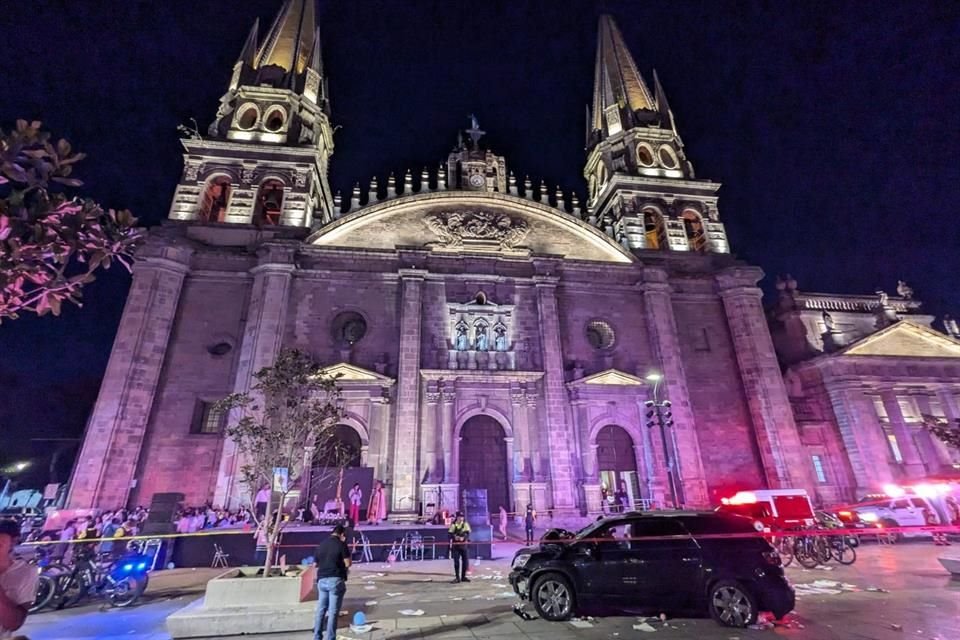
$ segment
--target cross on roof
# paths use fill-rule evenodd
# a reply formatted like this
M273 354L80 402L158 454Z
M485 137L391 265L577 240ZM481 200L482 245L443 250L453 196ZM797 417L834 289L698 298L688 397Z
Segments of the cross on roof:
M480 130L478 120L472 113L470 116L472 127L465 132L470 136L474 149L477 149L479 139L487 132Z

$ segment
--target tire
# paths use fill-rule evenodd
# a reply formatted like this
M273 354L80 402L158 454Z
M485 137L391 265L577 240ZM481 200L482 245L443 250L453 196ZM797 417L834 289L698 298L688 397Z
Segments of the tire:
M831 537L821 535L814 538L814 550L819 564L827 565L833 557L832 551L833 541L833 537Z
M857 553L854 547L845 543L841 543L833 547L832 554L834 559L841 564L846 565L850 565L854 564L857 558Z
M861 542L859 535L849 535L846 539L847 543L850 547L855 548L859 547Z
M41 573L39 577L36 598L34 602L27 611L30 613L35 613L50 605L57 593L57 584L55 578Z
M142 595L146 589L149 578L145 575L138 579L132 576L127 576L121 579L112 585L112 591L109 597L109 602L116 607L126 607L135 603Z
M758 616L758 603L750 590L740 583L732 580L721 580L710 586L708 598L709 613L714 620L723 626L743 628L756 623Z
M57 590L58 598L57 609L69 608L77 604L87 592L87 584L84 576L77 574L68 574L57 578Z
M903 541L903 534L899 532L894 533L884 533L879 535L886 535L889 543L894 544ZM895 521L890 519L885 519L880 522L884 528L888 529L893 528L898 528L899 524Z
M781 558L781 563L784 568L788 567L793 562L794 556L794 541L792 537L784 537L779 540L776 546L776 548Z
M575 595L569 581L561 575L556 573L549 573L537 578L530 593L530 597L539 616L547 621L565 621L571 618L575 610Z
M795 544L794 551L794 557L801 566L808 569L814 569L819 563L816 551L811 543L798 538Z

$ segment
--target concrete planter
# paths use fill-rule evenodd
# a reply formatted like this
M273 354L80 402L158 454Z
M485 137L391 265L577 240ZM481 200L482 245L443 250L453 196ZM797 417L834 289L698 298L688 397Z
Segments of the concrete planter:
M198 600L169 616L165 622L172 638L212 638L224 636L258 634L307 630L312 629L316 595L315 567L308 567L297 577L256 577L258 567L245 567L230 570L208 582L204 598Z

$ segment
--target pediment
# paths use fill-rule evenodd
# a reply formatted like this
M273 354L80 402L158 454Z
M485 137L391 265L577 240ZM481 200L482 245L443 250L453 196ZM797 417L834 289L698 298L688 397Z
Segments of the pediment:
M604 371L587 376L572 383L578 386L585 385L595 386L606 385L629 386L643 386L647 384L644 380L636 376L614 369L609 369Z
M355 248L370 250L395 250L399 247L421 247L437 253L490 253L519 257L537 254L557 255L570 259L628 264L634 261L633 256L605 234L575 217L543 204L500 193L481 193L457 191L443 191L415 195L368 206L318 230L306 241L312 246Z
M394 382L392 378L383 375L346 362L342 362L324 368L320 371L325 375L334 378L338 383L347 382L390 384Z
M848 346L841 352L845 355L868 356L943 358L960 358L960 342L927 327L907 321L901 321L893 325L864 338Z

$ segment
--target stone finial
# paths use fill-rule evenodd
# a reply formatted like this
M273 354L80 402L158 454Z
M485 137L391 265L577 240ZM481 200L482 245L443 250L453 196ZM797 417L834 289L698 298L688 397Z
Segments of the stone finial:
M376 176L373 176L370 181L369 185L368 194L368 204L371 204L378 200L379 200L378 193L378 185Z
M549 205L549 196L547 195L548 191L545 181L542 178L538 183L537 189L534 197L535 201L540 202L546 200Z
M413 181L412 180L412 172L408 169L404 176L404 188L403 195L410 195L412 192Z
M572 214L578 218L582 218L582 212L580 206L579 200L577 194L573 191L571 198Z
M339 190L335 193L333 201L336 210L340 210L342 206L342 196Z
M419 190L422 192L426 191L430 191L429 182L429 173L427 167L424 167L421 172L420 177L420 185Z
M564 195L559 185L557 185L555 191L555 201L556 199L555 207L558 209L565 210L565 204Z
M438 190L444 190L448 189L446 169L444 165L440 163L438 170L437 177L437 186Z
M387 199L397 198L396 179L393 173L391 173L388 178L387 193Z
M533 195L532 182L529 176L526 176L524 182L524 197L528 199L533 200Z
M512 170L509 174L508 181L509 184L508 191L510 195L517 196L518 194L517 185L517 181L515 176Z
M956 339L960 339L960 326L956 320L949 315L944 315L942 321L946 333L950 336Z
M359 183L355 183L352 192L350 206L350 211L358 209L360 205L360 188Z

